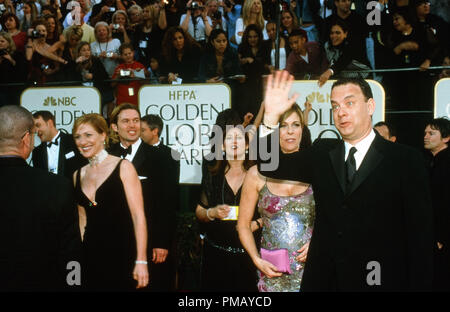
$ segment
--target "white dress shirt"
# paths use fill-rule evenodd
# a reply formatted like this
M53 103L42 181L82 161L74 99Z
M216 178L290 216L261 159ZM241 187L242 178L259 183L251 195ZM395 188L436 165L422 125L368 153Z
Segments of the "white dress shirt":
M56 174L58 174L59 153L60 145L60 141L61 143L60 137L57 137L61 134L59 130L58 133L53 137L51 141L47 143L48 142L44 143L47 144L51 142L58 142L58 145L52 144L51 147L45 147L47 148L48 168L49 172Z
M131 154L126 155L125 159L129 160L131 163L134 158L136 154L138 149L142 142L141 138L139 138L133 145L132 143ZM125 149L126 147L120 143L120 146Z
M356 170L358 170L367 152L376 136L373 129L372 129L368 136L366 137L355 145L354 146L358 150L354 154L356 165ZM345 142L345 155L344 159L346 160L349 154L351 147L354 147L349 143Z

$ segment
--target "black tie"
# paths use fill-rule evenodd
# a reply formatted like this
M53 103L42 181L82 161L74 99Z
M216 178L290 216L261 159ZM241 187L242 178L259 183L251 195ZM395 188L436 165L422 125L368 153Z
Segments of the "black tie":
M53 145L54 145L58 146L58 142L60 135L60 133L55 139L54 141L51 141L47 143L47 147L49 147L49 148Z
M132 145L131 145L127 148L120 147L122 148L121 154L122 158L125 158L127 155L132 153Z
M345 163L346 163L347 175L347 185L349 185L352 183L354 175L356 172L356 162L354 156L357 150L355 147L351 147L348 157Z

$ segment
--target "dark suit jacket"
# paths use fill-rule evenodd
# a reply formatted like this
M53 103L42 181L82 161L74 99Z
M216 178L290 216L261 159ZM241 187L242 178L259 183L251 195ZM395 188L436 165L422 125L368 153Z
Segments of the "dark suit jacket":
M56 290L66 286L66 276L70 271L66 270L66 266L69 261L80 261L79 254L81 248L81 237L78 224L78 212L76 207L71 183L65 178L28 166L22 158L0 158L0 186L2 201L0 209L0 291L35 291Z
M431 290L433 239L433 216L427 175L420 153L408 147L388 142L377 134L353 180L350 191L346 192L344 152L345 151L343 140L331 139L318 140L311 148L295 153L286 155L280 153L280 161L278 169L272 172L264 171L263 175L275 178L308 182L312 184L316 205L316 217L302 283L302 291L394 291ZM373 268L366 267L370 261L377 261L381 267L381 285L369 286L366 280ZM257 165L261 170L261 162Z
M61 132L59 153L58 168L58 174L66 177L71 180L74 172L89 162L85 158L81 156L74 142L72 135ZM33 167L43 169L48 171L48 162L47 147L46 142L43 142L33 150L32 157L33 163ZM74 156L67 159L66 155L73 152Z
M168 174L168 169L170 165L169 161L159 149L142 142L132 162L135 167L137 172L140 177L148 177L141 180L143 191L145 210L147 220L149 239L148 252L150 256L152 248L159 248L168 249L171 245L176 223L173 199L173 186L170 181L170 174ZM120 157L121 153L120 143L112 145L109 151L111 154Z

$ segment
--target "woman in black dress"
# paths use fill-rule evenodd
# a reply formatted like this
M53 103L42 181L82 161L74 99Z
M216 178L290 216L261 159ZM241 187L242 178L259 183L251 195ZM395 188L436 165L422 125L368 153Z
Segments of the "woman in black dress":
M234 119L228 119L221 128L225 134L222 141L224 147L214 146L223 150L225 160L217 159L208 166L202 178L202 195L196 210L196 214L205 235L203 247L203 253L201 279L201 290L206 291L256 291L256 271L248 255L242 247L236 230L238 209L234 217L227 220L228 214L235 212L240 200L242 186L247 170L253 163L249 161L247 152L248 146L248 137L242 132L243 128L235 127L241 125L241 121L238 115L234 113ZM259 227L257 221L254 221L252 230L256 231ZM222 155L221 151L215 151L216 155ZM227 130L226 123L230 129Z
M262 30L256 24L252 24L247 26L244 32L241 44L239 45L238 52L241 66L246 78L244 88L248 91L242 95L242 99L237 105L237 109L242 116L249 112L256 116L263 98L262 94L263 90L263 75L270 73L271 60L270 62L271 43L263 40Z
M76 120L72 132L77 146L81 154L89 160L89 164L81 168L74 173L74 182L79 213L80 227L83 243L82 286L87 290L131 291L135 288L146 287L149 279L146 248L147 244L147 230L144 212L141 184L133 165L128 161L108 154L105 150L108 128L105 120L98 114L86 114Z

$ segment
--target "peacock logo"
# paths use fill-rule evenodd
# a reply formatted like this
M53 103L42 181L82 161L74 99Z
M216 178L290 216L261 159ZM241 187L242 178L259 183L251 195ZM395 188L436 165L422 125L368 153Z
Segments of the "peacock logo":
M47 97L44 101L43 105L46 106L50 106L48 105L55 106L57 105L56 99L53 97L49 97L51 96Z

